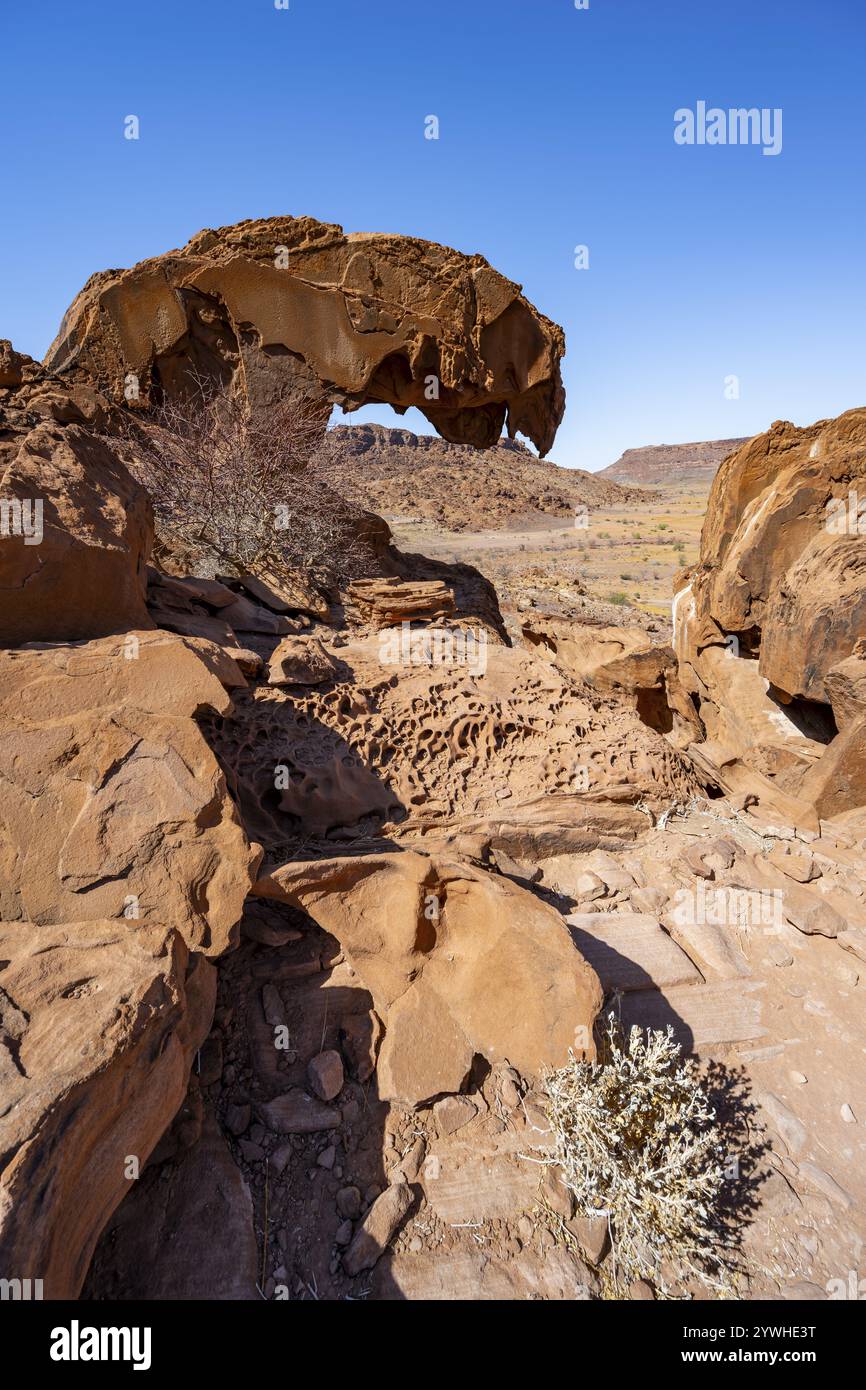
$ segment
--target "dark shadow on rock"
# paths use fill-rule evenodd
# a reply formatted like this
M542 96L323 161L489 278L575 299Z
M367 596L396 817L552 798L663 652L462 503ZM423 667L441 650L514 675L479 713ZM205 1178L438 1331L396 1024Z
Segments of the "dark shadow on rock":
M285 944L271 947L244 935L241 946L220 961L218 999L211 1036L200 1051L200 1072L194 1068L186 1104L99 1241L83 1295L85 1299L213 1299L264 1298L282 1300L365 1298L370 1292L369 1270L351 1279L343 1272L340 1254L387 1181L383 1165L385 1119L390 1108L377 1097L374 1068L380 1031L370 997L343 959L339 944L303 913L281 903L248 900L258 932L264 922ZM328 1120L324 1128L302 1133L279 1133L268 1103L300 1092L318 1102L315 1120ZM307 1067L322 1051L340 1054L345 1083L330 1103L315 1096Z

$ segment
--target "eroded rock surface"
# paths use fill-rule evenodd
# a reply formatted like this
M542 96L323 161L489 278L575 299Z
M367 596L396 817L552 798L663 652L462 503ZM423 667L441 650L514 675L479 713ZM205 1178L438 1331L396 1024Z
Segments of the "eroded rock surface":
M855 811L866 799L862 759L856 751L861 736L849 726L863 714L850 682L830 674L849 661L866 628L866 534L859 499L866 491L866 409L857 409L802 429L780 421L725 460L714 481L702 536L700 564L682 581L674 602L675 641L682 679L699 700L710 746L701 755L724 771L726 789L754 796L788 819L805 802L826 816ZM837 732L832 707L834 692L851 746L843 779L833 767L841 753L826 746Z
M191 957L179 933L169 927L116 920L42 925L30 922L4 922L0 931L0 1216L0 1267L17 1277L43 1280L46 1299L77 1298L97 1239L109 1216L130 1190L185 1095L192 1057L209 1031L216 989L215 968L201 956Z
M132 477L108 440L97 433L105 424L109 402L88 384L64 381L13 349L8 342L0 342L0 402L0 505L3 513L0 549L0 646L35 641L75 640L151 626L144 602L145 568L153 538L153 515L147 493Z
M172 393L181 388L191 365L208 375L236 383L256 406L266 405L290 387L299 387L323 401L323 420L334 403L350 407L373 401L420 409L445 439L491 447L506 427L510 436L522 431L545 454L551 446L565 405L558 365L565 349L563 331L532 307L515 284L497 273L481 256L468 256L416 238L344 233L342 228L306 217L282 217L201 231L184 247L122 271L105 271L91 277L67 312L46 360L52 369L97 383L116 400L122 399L131 374L144 402L155 388Z
M543 1066L564 1064L570 1050L593 1056L592 1026L602 998L594 974L581 959L556 913L511 881L447 858L408 852L290 864L274 870L257 883L256 892L301 907L337 938L372 997L385 1031L377 1068L380 1097L416 1104L462 1088L477 1054L492 1064L507 1059L526 1073L537 1074Z
M194 645L160 632L142 632L80 645L21 649L0 653L4 728L0 772L4 857L3 918L49 924L119 917L144 923L172 922L192 949L216 956L233 944L257 854L252 851L226 791L225 779L192 716L205 709L227 710L231 701L222 684L195 652Z

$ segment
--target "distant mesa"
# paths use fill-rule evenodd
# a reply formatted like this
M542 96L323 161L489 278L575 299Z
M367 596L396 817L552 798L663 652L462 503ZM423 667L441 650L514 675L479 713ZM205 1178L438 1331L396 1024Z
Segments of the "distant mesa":
M711 482L724 458L747 442L746 437L669 445L665 444L628 449L612 464L599 472L598 476L609 478L621 483L631 483L643 486L659 486L688 482Z

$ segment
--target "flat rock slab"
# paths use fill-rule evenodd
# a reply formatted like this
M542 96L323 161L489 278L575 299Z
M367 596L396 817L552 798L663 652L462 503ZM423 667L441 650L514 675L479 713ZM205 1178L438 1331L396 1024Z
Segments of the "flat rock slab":
M678 923L672 915L665 920L673 939L700 968L705 978L709 980L730 980L746 977L753 973L737 941L734 928L706 922Z
M419 1176L425 1196L441 1220L448 1225L517 1217L537 1202L543 1169L539 1164L520 1157L542 1148L545 1135L539 1130L509 1130L497 1136L475 1135L472 1140L463 1140L456 1136L433 1142Z
M585 1266L559 1247L542 1254L527 1250L512 1260L497 1259L480 1250L476 1253L455 1253L444 1259L436 1253L388 1255L380 1261L373 1280L373 1296L376 1300L457 1301L588 1300L591 1295L591 1277Z
M660 926L656 918L648 914L628 913L594 914L571 914L567 919L575 943L585 960L596 970L604 990L636 991L702 982L702 976L690 959Z
M644 990L626 994L621 1003L621 1020L626 1029L633 1025L651 1029L665 1029L670 1023L676 1037L686 1052L699 1051L709 1046L756 1039L767 1035L767 1030L761 1026L761 985L756 982L738 980L676 987L659 991Z

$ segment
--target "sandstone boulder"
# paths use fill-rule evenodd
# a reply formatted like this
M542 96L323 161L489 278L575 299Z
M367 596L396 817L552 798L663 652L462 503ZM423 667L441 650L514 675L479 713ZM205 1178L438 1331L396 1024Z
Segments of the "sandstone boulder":
M17 1276L43 1279L45 1298L70 1299L78 1296L100 1230L132 1185L184 1098L192 1058L209 1030L216 990L216 971L202 956L191 958L179 933L159 925L92 920L68 925L4 922L0 928L0 1088L3 1098L0 1141L0 1268Z
M0 821L4 842L0 899L5 920L84 922L112 917L147 923L172 922L191 948L216 956L233 944L258 851L251 849L228 795L223 774L191 716L204 709L226 710L230 702L222 683L184 640L153 631L82 644L0 653L4 736L0 756Z
M146 492L132 477L108 441L95 435L83 420L66 423L41 418L20 390L15 399L22 408L0 401L0 472L3 476L2 527L0 545L0 644L11 645L34 640L53 641L89 638L152 625L145 606L145 569L153 535L152 511Z
M598 979L577 952L559 914L511 881L449 859L409 851L286 864L258 881L255 893L284 900L305 910L338 940L371 996L385 1029L378 1062L379 1095L415 1105L461 1088L477 1053L492 1063L506 1059L523 1074L536 1074L543 1065L562 1065L571 1050L593 1056L592 1026L602 998Z
M268 683L273 686L292 685L315 685L334 680L338 669L336 663L317 639L289 637L282 640L273 653L269 662Z

